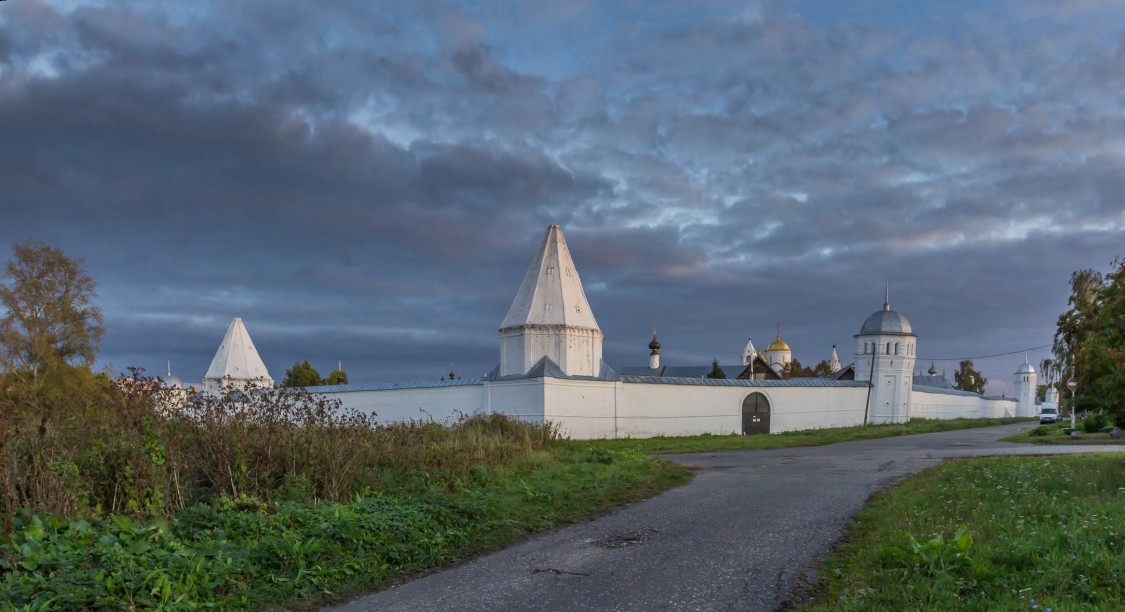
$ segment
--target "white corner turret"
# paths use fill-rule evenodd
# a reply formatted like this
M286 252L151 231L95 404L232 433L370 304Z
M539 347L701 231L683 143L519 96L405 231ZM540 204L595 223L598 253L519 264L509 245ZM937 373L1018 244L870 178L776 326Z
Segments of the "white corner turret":
M500 377L523 376L545 357L554 363L567 376L598 376L601 368L603 336L586 298L582 284L559 225L550 225L511 306L499 329L501 341Z
M869 381L871 387L868 423L904 422L909 420L917 337L906 317L890 308L888 282L883 309L875 312L866 319L859 334L855 334L855 381Z
M243 389L272 387L274 383L256 349L241 319L236 317L232 321L204 378L204 391L213 394L220 394L225 386L232 386Z
M1025 354L1025 362L1019 366L1015 374L1014 382L1016 397L1019 403L1017 416L1024 417L1033 417L1038 416L1038 411L1035 405L1037 378L1036 370L1028 361Z

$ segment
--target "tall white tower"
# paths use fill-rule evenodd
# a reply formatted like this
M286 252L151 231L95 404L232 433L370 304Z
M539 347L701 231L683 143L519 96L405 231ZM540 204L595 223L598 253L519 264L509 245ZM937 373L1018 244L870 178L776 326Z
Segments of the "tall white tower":
M1019 366L1015 375L1015 392L1019 405L1017 417L1033 417L1038 415L1035 405L1037 378L1036 372L1025 356L1025 362Z
M890 309L888 285L884 307L867 318L858 334L854 336L856 340L855 357L855 381L870 381L871 389L868 410L868 423L904 422L908 420L912 389L917 339L906 317Z
M550 225L513 302L499 329L501 354L500 377L524 375L545 357L554 363L568 376L599 376L601 366L603 335L595 319L584 292L582 284L559 225Z
M271 388L274 383L256 349L241 319L234 317L204 378L204 392L219 395L225 387L230 386L244 390L255 388Z

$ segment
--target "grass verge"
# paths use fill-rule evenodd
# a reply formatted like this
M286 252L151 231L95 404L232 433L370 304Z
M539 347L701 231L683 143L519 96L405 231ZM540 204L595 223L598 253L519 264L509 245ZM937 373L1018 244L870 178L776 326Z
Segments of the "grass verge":
M1082 431L1080 438L1072 438L1068 432L1070 428L1069 421L1055 424L1041 425L1033 429L1003 438L1001 441L1045 445L1125 445L1125 440L1120 440L1110 437L1109 433L1104 431L1096 431L1092 432Z
M634 452L555 442L504 464L473 467L464 479L433 479L422 473L401 477L394 493L364 493L342 503L263 502L255 498L223 497L210 504L193 504L167 521L144 521L118 514L81 520L56 520L23 512L0 548L0 609L63 609L152 607L245 609L265 606L310 607L351 593L380 588L394 581L521 539L531 533L584 518L651 495L687 481L687 469Z
M906 423L818 429L787 432L771 435L744 436L739 434L723 435L708 435L635 439L631 438L599 441L598 444L613 450L634 450L646 453L684 453L735 450L766 449L826 445L840 442L984 427L1030 421L1026 418L1004 418L1000 419L913 419Z
M1120 609L1125 593L1125 456L1114 454L1043 457L999 457L954 461L913 476L877 498L860 513L831 557L822 564L814 609L850 610L963 609L1084 609L1103 610Z

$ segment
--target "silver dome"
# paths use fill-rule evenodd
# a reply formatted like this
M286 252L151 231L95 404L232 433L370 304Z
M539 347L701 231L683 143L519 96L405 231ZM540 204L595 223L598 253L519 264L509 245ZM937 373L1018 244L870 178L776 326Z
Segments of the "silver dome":
M164 387L171 389L183 389L188 388L181 379L173 375L169 374L160 378Z
M1026 362L1020 365L1016 373L1017 374L1028 374L1036 372L1033 366L1030 363Z
M867 318L862 327L859 335L877 335L881 334L904 335L912 335L912 329L910 324L906 317L900 313L888 309L884 309L874 313Z

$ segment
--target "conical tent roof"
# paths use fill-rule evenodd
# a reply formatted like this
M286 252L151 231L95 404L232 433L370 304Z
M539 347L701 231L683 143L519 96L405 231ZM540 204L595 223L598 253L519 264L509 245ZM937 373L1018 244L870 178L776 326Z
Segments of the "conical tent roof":
M544 239L534 258L514 300L500 327L501 330L525 325L555 325L600 330L585 295L582 284L559 225L550 225Z
M249 335L247 330L240 318L234 318L228 329L208 370L204 380L218 380L226 378L237 380L259 380L273 382Z

